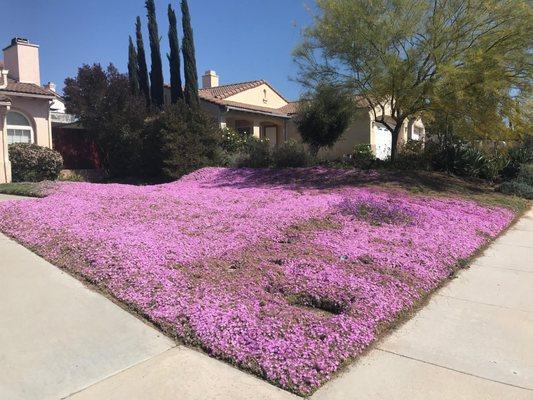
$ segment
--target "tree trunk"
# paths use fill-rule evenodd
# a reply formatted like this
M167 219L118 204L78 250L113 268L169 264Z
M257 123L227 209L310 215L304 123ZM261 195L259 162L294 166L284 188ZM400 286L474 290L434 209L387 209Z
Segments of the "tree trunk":
M391 153L391 162L393 162L396 160L398 151L398 145L399 135L403 125L403 121L402 123L397 123L397 124L394 129L391 133L392 134Z

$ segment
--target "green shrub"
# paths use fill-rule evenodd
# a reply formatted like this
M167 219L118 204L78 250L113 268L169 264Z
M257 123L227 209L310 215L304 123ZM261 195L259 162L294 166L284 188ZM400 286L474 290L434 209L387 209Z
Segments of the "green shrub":
M158 177L168 180L176 179L187 173L206 166L220 165L222 153L220 146L222 135L220 130L209 115L200 110L192 109L182 102L173 105L169 106L146 122L143 134L143 163L144 175L148 177Z
M60 154L56 151L49 148L43 147L33 144L24 144L20 143L10 145L8 150L12 168L12 180L15 182L38 182L46 180L54 180L58 177L63 165L63 160Z
M222 130L222 141L221 143L222 149L228 153L235 153L243 151L245 147L247 142L250 138L250 135L240 133L233 129L227 127Z
M458 140L453 142L441 143L430 142L426 147L426 155L433 169L435 170L448 172L460 176L474 177L491 180L495 180L506 164L507 160L503 155L496 153L492 155L488 154L481 149L471 144Z
M365 169L370 169L376 164L377 160L372 151L370 144L360 144L355 146L353 152L348 156L346 161L351 165L358 168Z
M518 174L517 180L518 180L527 184L533 186L533 163L528 163L530 164L525 164L521 165L520 171Z
M272 163L272 156L268 140L257 139L252 136L246 143L242 152L237 157L235 163L237 167L262 168L269 167Z
M523 181L517 180L513 180L511 181L503 182L498 189L501 193L512 195L514 195L525 198L530 200L533 199L533 186Z
M277 168L305 167L309 165L311 161L308 152L302 144L293 140L289 140L278 147L272 152L272 158L273 166Z

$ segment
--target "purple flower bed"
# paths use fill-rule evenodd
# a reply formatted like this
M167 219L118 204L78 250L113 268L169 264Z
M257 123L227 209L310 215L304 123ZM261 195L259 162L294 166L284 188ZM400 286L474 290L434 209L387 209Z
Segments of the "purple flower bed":
M344 363L361 353L383 330L435 288L452 273L456 265L505 228L515 215L505 208L483 206L468 200L415 196L400 190L356 187L376 175L318 168L280 172L261 170L206 168L167 185L139 187L113 184L103 185L82 183L60 184L54 193L43 199L0 203L0 230L19 241L53 263L82 276L186 343L202 347L205 351L297 393L308 394L330 378Z

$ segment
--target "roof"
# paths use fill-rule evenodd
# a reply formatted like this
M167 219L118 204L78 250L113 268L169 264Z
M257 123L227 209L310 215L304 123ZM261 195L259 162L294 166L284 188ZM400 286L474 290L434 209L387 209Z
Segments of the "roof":
M254 80L245 82L223 85L211 88L205 88L199 89L199 93L201 98L207 98L224 99L247 90L260 86L267 83L263 80Z
M55 94L49 90L42 87L36 84L28 83L16 82L10 79L9 79L6 87L1 89L0 88L0 92L19 93L42 96L55 97Z
M290 102L285 106L279 109L279 111L287 114L290 115L296 114L298 108L299 102L297 101L293 102Z
M294 112L287 112L297 108L294 106L290 106L297 103L291 103L281 108L277 109L261 106L227 100L230 97L244 91L258 87L264 84L267 85L284 100L287 101L282 95L265 80L254 80L244 82L228 84L210 88L202 88L198 90L200 99L217 105L237 108L246 111L263 113L286 118L290 116ZM167 83L166 87L170 87Z

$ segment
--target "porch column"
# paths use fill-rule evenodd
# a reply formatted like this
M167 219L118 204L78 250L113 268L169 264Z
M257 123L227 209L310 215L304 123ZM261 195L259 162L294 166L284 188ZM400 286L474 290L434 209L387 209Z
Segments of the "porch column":
M261 126L259 121L255 120L253 122L253 137L260 139L261 137Z
M7 113L9 109L9 105L0 103L0 183L7 183L11 182L11 164L9 160L8 151L7 133L6 124L6 119Z

